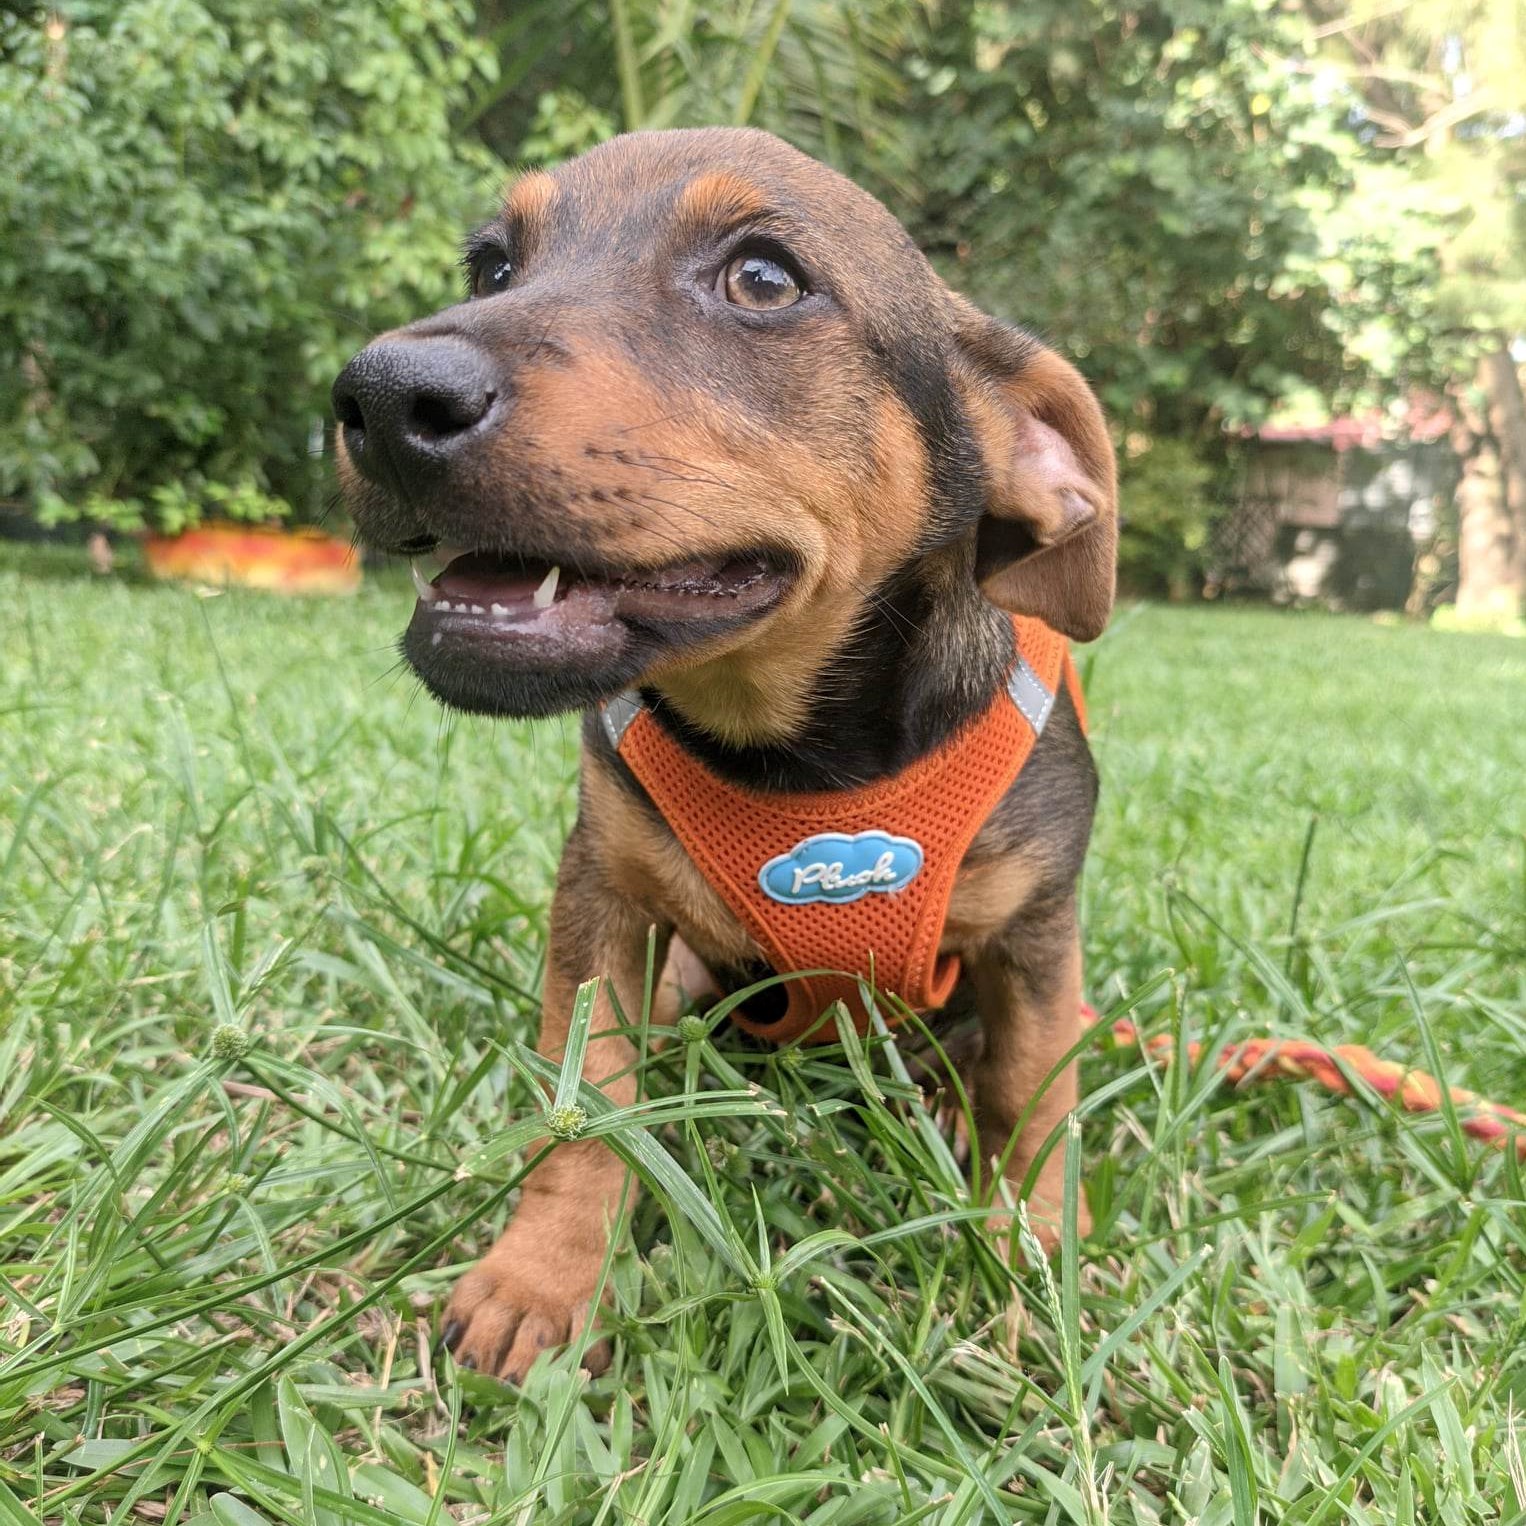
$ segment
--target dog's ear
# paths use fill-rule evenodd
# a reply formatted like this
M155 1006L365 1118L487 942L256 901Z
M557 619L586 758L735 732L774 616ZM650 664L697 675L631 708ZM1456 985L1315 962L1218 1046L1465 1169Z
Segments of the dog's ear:
M965 367L965 396L988 476L985 510L977 531L976 578L986 596L1011 613L1035 616L1075 640L1092 640L1103 631L1112 610L1116 577L1117 514L1115 457L1104 417L1092 390L1074 367L1031 337L989 318L958 298L957 344Z

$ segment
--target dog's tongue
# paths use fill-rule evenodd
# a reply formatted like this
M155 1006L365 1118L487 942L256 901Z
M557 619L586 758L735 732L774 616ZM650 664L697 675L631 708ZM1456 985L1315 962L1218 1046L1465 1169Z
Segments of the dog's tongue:
M487 605L494 603L506 606L534 603L537 590L544 588L552 568L507 562L487 554L474 552L454 558L433 583L441 596ZM552 580L549 592L553 597L560 578Z

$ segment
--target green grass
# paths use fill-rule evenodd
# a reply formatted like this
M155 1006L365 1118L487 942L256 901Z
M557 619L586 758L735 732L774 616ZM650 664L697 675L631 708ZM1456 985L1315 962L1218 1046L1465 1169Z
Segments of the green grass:
M645 1064L646 1095L677 1100L664 1112L593 1118L656 1180L611 1268L615 1365L590 1384L567 1354L543 1361L518 1395L430 1356L434 1319L449 1286L503 1219L537 1115L524 1063L558 844L571 815L574 727L448 722L394 670L390 643L408 602L397 584L317 605L85 581L51 560L11 553L0 575L0 1521L603 1522L1467 1522L1517 1518L1526 1507L1526 1444L1514 1431L1526 1392L1526 1197L1514 1158L1462 1138L1449 1117L1418 1119L1293 1085L1236 1093L1203 1074L1093 1047L1079 1129L1097 1233L1047 1266L1007 1272L986 1245L949 1147L880 1050L872 1059L884 1100L865 1095L840 1051L772 1055L725 1038L671 1047ZM1138 608L1086 655L1104 797L1084 891L1089 980L1099 1006L1218 1043L1264 1031L1361 1042L1502 1098L1526 1099L1526 644L1243 609Z

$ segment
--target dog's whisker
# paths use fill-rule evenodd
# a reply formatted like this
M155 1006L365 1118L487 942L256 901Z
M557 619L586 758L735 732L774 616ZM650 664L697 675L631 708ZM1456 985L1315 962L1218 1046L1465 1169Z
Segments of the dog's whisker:
M627 452L625 459L627 464L666 474L675 480L712 485L726 491L737 491L732 483L695 464L680 458L643 453L638 456Z
M694 417L698 414L699 410L691 407L685 410L667 413L656 418L627 425L615 430L614 433L621 436L630 434L640 430L656 427L663 424Z

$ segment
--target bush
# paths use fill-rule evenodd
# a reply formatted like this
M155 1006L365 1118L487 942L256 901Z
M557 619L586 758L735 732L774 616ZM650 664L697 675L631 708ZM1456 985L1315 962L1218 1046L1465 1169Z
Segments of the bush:
M1219 473L1186 442L1178 439L1147 439L1136 437L1129 439L1120 460L1120 505L1119 582L1134 594L1162 594L1178 600L1198 592L1207 566L1213 523L1218 511L1217 495L1212 491Z
M303 515L319 503L321 429L332 375L369 334L450 300L456 241L465 222L490 210L501 167L485 149L452 144L450 118L494 60L473 36L468 0L201 0L66 0L0 20L0 137L10 156L0 183L0 494L23 497L47 520L86 516L122 525L185 525L204 513L267 518L289 500Z

